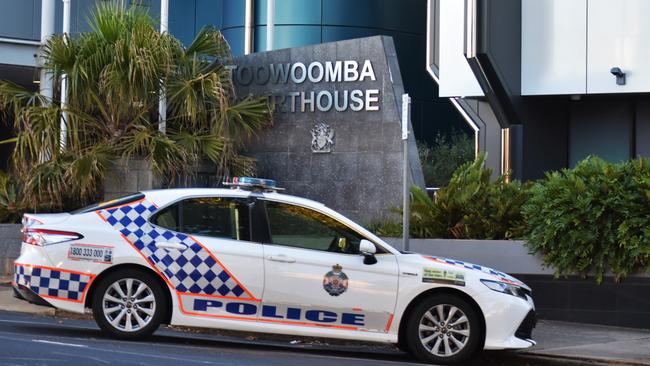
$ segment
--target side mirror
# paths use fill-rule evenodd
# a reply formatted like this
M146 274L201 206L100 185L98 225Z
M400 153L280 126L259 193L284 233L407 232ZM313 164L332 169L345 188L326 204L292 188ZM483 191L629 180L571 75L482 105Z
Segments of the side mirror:
M359 245L359 249L360 253L365 255L368 254L373 254L373 256L376 252L376 247L373 243L368 240L364 239L362 239Z
M364 264L371 265L377 263L377 259L375 257L376 250L376 246L371 242L365 239L361 239L359 246L359 251L364 257Z

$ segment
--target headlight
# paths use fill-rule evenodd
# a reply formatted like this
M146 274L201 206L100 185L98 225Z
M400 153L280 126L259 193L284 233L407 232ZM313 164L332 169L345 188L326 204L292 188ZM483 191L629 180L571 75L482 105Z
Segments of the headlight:
M482 279L480 281L486 286L492 290L495 291L515 296L525 299L527 299L526 295L526 291L518 286L513 285L508 283L497 281Z

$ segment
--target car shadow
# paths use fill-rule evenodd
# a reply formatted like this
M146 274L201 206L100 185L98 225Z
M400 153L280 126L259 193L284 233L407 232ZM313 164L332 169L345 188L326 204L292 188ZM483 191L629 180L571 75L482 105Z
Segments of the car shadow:
M28 334L37 334L44 336L60 337L73 339L84 338L114 342L127 342L131 344L144 344L179 345L192 347L215 348L222 348L257 351L297 352L306 354L388 361L399 362L411 364L423 364L408 354L397 350L388 352L384 347L378 346L378 349L354 349L354 347L322 344L284 344L279 342L250 340L235 337L185 333L166 329L160 330L153 335L144 339L130 341L113 338L99 329L92 329L85 327L70 325L65 325L65 328L36 324L20 324L22 325L13 327L12 331ZM506 366L513 365L543 366L546 364L527 361L523 363L514 352L502 351L490 351L481 353L478 357L460 365L465 366Z

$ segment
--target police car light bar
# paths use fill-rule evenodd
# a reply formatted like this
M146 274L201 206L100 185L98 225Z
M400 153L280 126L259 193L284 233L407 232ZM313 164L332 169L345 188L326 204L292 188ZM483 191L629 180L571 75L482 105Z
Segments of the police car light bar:
M283 190L283 188L278 188L275 180L247 177L233 177L232 182L223 182L224 185L229 186L234 189L240 188L241 189L249 189L255 191L268 191L273 192L279 190Z

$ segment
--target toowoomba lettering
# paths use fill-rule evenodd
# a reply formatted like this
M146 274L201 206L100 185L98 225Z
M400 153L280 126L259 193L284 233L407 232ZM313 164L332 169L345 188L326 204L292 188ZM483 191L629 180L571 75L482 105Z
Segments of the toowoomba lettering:
M234 69L233 76L236 83L244 87L255 86L290 84L298 85L309 82L314 84L325 83L373 82L377 80L376 75L370 60L364 60L362 64L353 60L344 61L328 61L324 62L316 61L306 64L302 62L275 63L255 66L247 65L238 66ZM326 112L334 109L338 112L343 112L349 110L354 112L363 111L378 111L380 107L380 89L346 89L342 88L337 90L303 91L291 91L280 93L274 93L267 96L278 112Z

